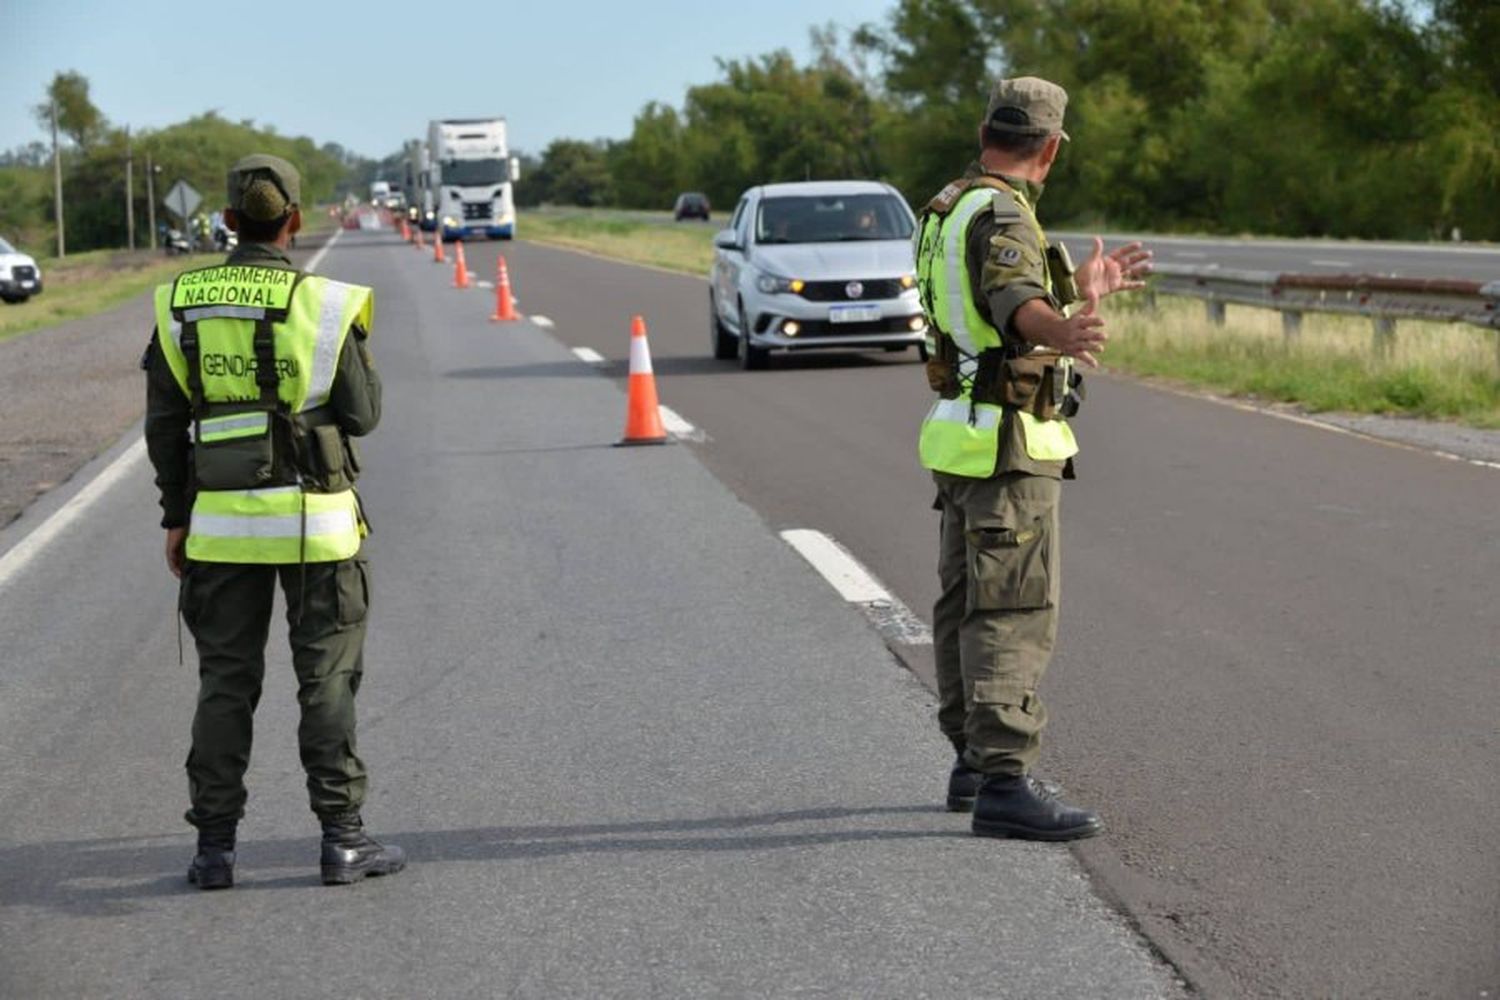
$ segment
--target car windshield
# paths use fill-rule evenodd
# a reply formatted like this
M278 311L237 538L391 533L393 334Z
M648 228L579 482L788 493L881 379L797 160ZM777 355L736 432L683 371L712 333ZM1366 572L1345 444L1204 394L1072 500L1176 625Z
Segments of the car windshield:
M911 237L913 226L904 205L891 194L873 194L773 197L764 199L759 206L756 230L757 242L765 244L814 243L878 240L905 240Z
M508 168L505 160L496 158L484 159L454 160L444 161L441 166L441 180L444 185L467 186L489 185L504 182L508 176Z
M0 237L0 253L7 254L16 253L15 249L7 241Z

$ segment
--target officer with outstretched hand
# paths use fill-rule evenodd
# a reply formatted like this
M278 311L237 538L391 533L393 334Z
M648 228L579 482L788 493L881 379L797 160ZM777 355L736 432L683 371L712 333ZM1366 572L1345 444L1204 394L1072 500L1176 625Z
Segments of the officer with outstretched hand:
M321 871L324 884L343 884L402 870L406 861L400 848L381 845L365 834L360 811L366 797L366 769L356 750L355 701L363 673L363 646L370 590L368 565L360 550L368 528L354 483L362 468L353 438L372 432L380 418L381 386L368 351L373 312L372 290L296 271L285 251L301 224L299 175L289 162L274 156L252 155L229 170L225 223L243 239L224 264L191 270L156 290L154 335L142 364L147 372L146 438L161 498L167 567L180 581L179 609L197 645L200 686L186 766L191 806L185 817L198 831L198 848L187 877L202 890L233 886L237 824L244 812L254 713L263 688L264 653L277 581L285 594L301 716L298 737L311 806L322 824Z
M941 516L939 570L941 589L933 620L940 726L956 750L946 801L952 811L972 811L975 835L1064 841L1098 834L1103 825L1093 812L1063 804L1056 786L1032 777L1048 715L1037 690L1055 645L1060 588L1059 505L1061 480L1073 478L1077 445L1067 421L1084 398L1077 362L1093 368L1108 338L1098 301L1113 292L1141 287L1152 255L1135 242L1105 254L1097 237L1090 260L1075 271L1063 246L1050 244L1035 215L1035 204L1064 140L1065 90L1035 77L999 80L979 128L980 158L963 176L944 187L923 209L917 235L918 285L932 331L928 379L938 397L922 424L919 447L922 464L933 473Z

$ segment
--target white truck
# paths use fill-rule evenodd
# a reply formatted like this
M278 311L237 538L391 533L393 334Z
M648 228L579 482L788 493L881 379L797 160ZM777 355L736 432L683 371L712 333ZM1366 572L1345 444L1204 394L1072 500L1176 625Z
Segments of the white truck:
M509 156L505 118L432 120L429 125L427 187L431 203L425 199L421 228L431 231L439 228L444 240L462 239L482 234L490 238L511 239L515 234L515 213L512 186L519 178L519 160Z

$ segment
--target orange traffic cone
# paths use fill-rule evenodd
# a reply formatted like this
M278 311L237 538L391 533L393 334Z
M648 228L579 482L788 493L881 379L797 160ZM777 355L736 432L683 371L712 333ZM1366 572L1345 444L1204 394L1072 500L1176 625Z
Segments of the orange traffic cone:
M495 311L490 318L492 322L513 321L521 319L521 315L515 310L513 296L505 258L501 255L498 259L497 268L496 293L496 304Z
M645 321L638 315L632 318L627 414L624 436L616 445L621 446L653 445L666 443L668 439L662 423L647 339Z
M410 228L406 220L404 219L400 223L401 236L404 242L411 242L411 233Z
M444 252L443 239L443 234L441 224L434 230L433 243L434 249L433 262L441 264L446 263L446 257Z
M460 289L466 289L470 287L470 275L466 265L463 243L460 239L456 244L454 266L454 276L453 287Z

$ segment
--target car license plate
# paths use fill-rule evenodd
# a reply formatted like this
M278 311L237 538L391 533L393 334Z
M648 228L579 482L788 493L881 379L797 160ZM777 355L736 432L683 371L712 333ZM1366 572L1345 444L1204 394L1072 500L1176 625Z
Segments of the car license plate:
M844 306L832 306L829 310L829 323L834 324L870 322L878 321L882 318L880 306L858 305L846 305Z
M24 279L19 283L22 288L33 288L35 284L34 280Z

